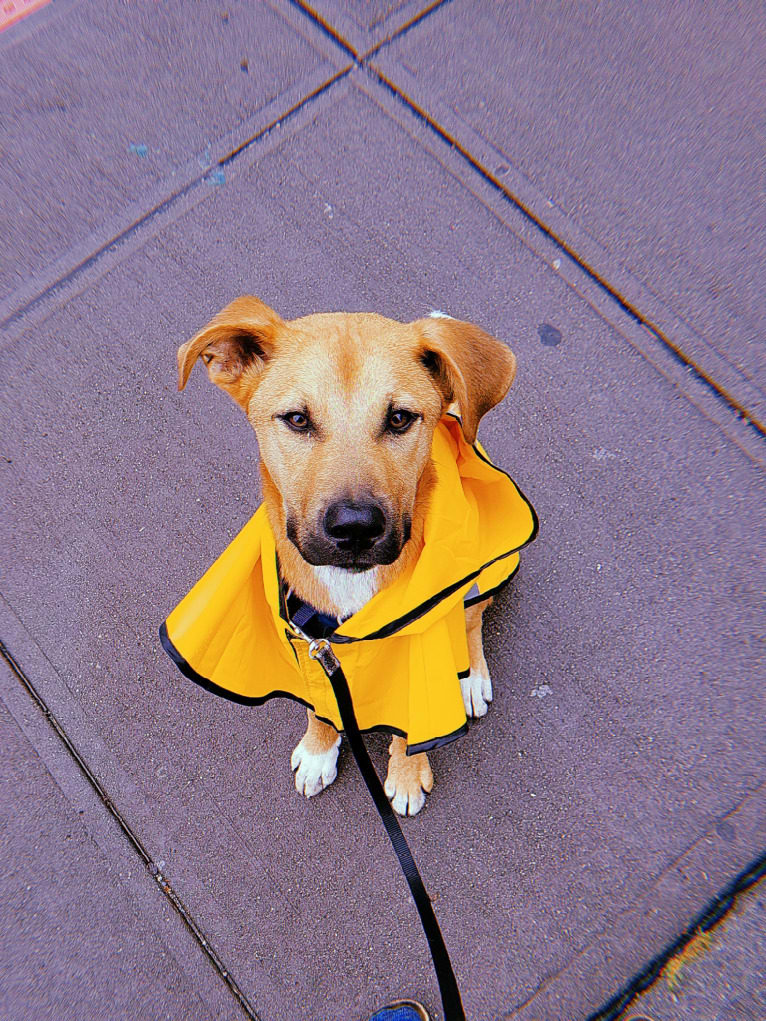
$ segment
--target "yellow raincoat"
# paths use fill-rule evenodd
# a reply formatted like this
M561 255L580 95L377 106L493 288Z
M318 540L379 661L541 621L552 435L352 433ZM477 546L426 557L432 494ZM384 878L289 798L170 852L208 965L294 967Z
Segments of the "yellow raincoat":
M437 475L425 523L423 550L413 566L340 625L329 638L346 676L360 730L382 729L407 737L409 754L428 750L459 736L467 726L459 679L469 672L464 607L488 597L510 579L518 567L518 550L533 539L537 530L535 511L507 475L489 462L481 447L466 444L459 421L448 417L441 420L434 434L432 456ZM319 663L309 658L307 643L289 626L278 568L274 537L263 505L166 620L159 631L164 648L184 674L211 691L245 704L260 704L273 696L288 696L315 710L317 716L340 730L342 726L333 690Z

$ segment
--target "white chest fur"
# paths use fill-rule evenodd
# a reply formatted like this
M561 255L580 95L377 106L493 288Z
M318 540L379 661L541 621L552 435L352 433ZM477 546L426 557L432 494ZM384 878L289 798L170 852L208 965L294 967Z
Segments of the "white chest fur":
M342 568L330 566L313 567L317 580L327 588L342 620L359 611L377 592L379 584L377 567L364 572L353 572Z

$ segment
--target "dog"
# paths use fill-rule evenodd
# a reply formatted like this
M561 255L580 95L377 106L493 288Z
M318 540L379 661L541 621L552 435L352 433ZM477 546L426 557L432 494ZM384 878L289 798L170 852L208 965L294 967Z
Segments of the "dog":
M381 593L404 591L402 579L412 579L435 524L428 524L435 505L450 507L455 500L440 496L434 450L450 449L449 457L463 464L473 456L478 470L488 471L484 457L471 453L481 418L504 398L516 374L516 360L510 349L475 325L437 313L406 324L368 313L322 313L287 321L256 297L244 296L233 301L178 350L179 389L183 389L198 358L202 360L210 380L229 395L245 413L257 436L265 513L261 526L272 533L278 567L281 617L272 612L282 644L299 658L287 608L295 602L332 621L330 632L341 636L343 624L369 608ZM492 596L481 592L463 605L462 594L480 572L474 571L458 591L448 584L451 620L460 620L464 634L453 638L457 666L467 649L468 669L461 670L458 696L444 694L444 704L461 701L465 718L484 717L494 694L482 644L482 615ZM300 698L308 707L308 728L291 755L297 791L310 799L336 778L340 733L302 689ZM398 815L417 815L434 784L427 751L408 748L407 734L393 729L385 791ZM176 649L166 629L163 643L185 673L220 693L221 684L207 680ZM504 544L516 550L532 538L537 522L530 507L517 538ZM386 670L377 667L375 699L386 682ZM430 600L419 604L417 614L434 614ZM242 556L232 554L230 571L241 570ZM424 671L432 661L439 651L424 656ZM502 570L510 574L506 552ZM272 569L264 552L264 572ZM440 712L441 696L431 698ZM447 567L435 562L436 573Z

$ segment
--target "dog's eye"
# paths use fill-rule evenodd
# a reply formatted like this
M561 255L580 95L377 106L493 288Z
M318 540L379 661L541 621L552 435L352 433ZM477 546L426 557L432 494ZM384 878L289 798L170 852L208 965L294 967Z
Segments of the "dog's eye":
M389 432L400 434L406 432L417 416L410 412L403 409L397 409L391 411L388 416L386 427Z
M307 413L297 411L284 414L280 416L285 423L295 432L305 433L310 431L312 427L311 421Z

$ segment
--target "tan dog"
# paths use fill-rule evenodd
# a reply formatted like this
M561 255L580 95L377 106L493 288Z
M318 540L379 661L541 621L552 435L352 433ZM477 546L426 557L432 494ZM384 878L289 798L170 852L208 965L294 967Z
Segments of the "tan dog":
M475 326L439 315L404 324L371 314L316 314L288 322L254 296L236 299L178 351L179 389L183 388L195 362L201 356L211 381L228 393L245 412L258 437L265 503L283 578L301 599L341 620L353 614L400 573L422 548L424 518L432 480L430 453L434 430L444 412L454 404L460 412L465 439L473 444L481 417L504 397L515 375L515 358L508 348ZM340 738L335 729L317 719L309 709L307 731L291 756L297 790L310 798L334 780ZM434 781L426 753L407 756L405 739L393 736L385 789L397 813L416 815ZM484 716L493 693L482 646L481 623L485 602L465 610L471 674L461 681L467 717Z

